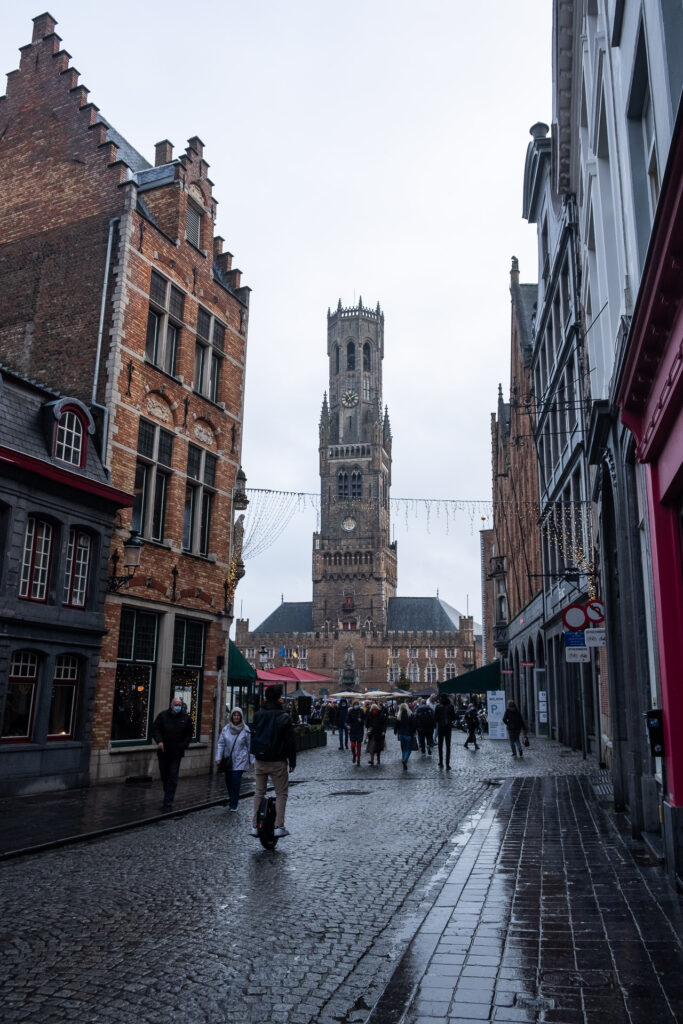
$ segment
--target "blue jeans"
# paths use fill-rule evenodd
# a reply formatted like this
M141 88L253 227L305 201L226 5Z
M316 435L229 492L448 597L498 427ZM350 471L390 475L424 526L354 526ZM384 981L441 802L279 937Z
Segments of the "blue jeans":
M339 740L340 750L343 746L348 750L349 744L348 731L345 725L341 725L343 726L338 726Z
M169 805L173 803L178 781L179 767L182 756L168 756L160 751L157 751L160 773L164 791L164 804Z
M229 797L229 807L235 810L238 806L241 786L241 779L243 774L243 770L232 770L225 772L225 782Z
M401 745L402 757L403 762L407 762L410 756L412 749L412 736L400 734L398 737Z

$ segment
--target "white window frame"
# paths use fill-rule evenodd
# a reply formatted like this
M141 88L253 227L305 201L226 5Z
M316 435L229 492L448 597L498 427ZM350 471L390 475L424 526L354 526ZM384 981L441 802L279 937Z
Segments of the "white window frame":
M84 463L84 431L82 419L73 409L67 409L62 413L56 426L55 437L54 457L58 460L67 464L79 467Z
M87 600L88 584L92 551L92 538L89 533L77 527L71 527L69 533L64 580L62 603L70 607L79 608L84 608Z
M52 524L38 517L30 516L27 520L25 532L19 593L21 599L43 603L47 602L50 573L50 567L54 534Z

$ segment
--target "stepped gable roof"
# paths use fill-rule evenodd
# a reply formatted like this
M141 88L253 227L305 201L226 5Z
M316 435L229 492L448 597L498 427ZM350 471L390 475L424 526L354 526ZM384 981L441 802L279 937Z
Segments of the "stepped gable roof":
M121 135L116 130L102 115L98 113L96 120L107 127L107 141L112 142L118 149L118 159L122 160L134 173L150 169L152 165Z
M306 602L283 602L257 627L252 631L256 633L308 633L313 631L313 608L312 601Z
M462 613L441 599L434 597L394 597L388 599L386 631L423 632L454 632L460 629L459 619ZM475 624L474 631L476 635L481 634L481 627Z

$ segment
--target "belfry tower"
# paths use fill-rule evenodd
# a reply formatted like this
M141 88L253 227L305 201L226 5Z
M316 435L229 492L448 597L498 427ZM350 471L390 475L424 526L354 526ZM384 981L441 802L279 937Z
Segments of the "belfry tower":
M397 577L397 547L390 539L391 435L388 411L382 407L382 362L384 351L384 316L378 303L375 310L364 307L360 298L357 307L343 308L340 299L336 310L327 314L327 348L329 360L329 396L324 396L320 422L320 448L321 508L320 531L313 537L313 627L315 631L385 629L388 599L395 596Z

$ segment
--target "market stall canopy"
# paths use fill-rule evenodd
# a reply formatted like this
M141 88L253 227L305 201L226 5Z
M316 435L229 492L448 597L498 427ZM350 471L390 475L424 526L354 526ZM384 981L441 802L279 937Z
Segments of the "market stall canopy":
M298 683L331 683L336 682L332 678L307 670L296 668L292 666L281 666L275 669L264 672L264 676L269 676L272 680L277 673L278 681L294 681Z
M330 694L328 698L329 700L345 698L356 698L361 699L364 695L357 691L341 691Z
M266 670L260 670L256 670L256 676L259 682L276 684L274 683L281 683L292 682L291 677L280 674L280 670L276 669Z
M377 690L365 692L362 696L365 699L377 700L390 698L392 695L385 691Z
M285 694L285 699L289 700L303 698L309 698L314 699L314 695L309 693L302 688L298 688L291 693Z
M257 679L257 671L250 664L242 654L231 639L229 645L228 670L228 680L233 681L251 681Z
M500 660L497 660L489 664L460 676L455 677L438 684L439 693L458 694L482 693L491 690L501 690Z

